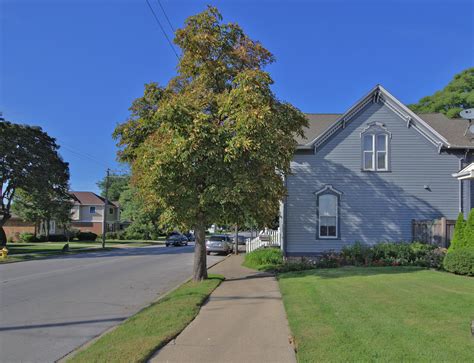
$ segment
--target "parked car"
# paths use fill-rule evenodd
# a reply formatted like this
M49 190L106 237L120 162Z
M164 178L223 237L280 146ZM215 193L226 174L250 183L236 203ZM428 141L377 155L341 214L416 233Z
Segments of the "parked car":
M166 247L173 246L187 246L188 244L188 238L182 234L178 234L174 233L169 236L168 237L165 242Z
M189 239L187 240L191 242L195 241L195 237L193 233L192 232L188 232L183 234Z
M215 235L208 237L206 241L206 251L208 256L211 252L223 254L228 254L232 252L233 251L232 240L228 235Z

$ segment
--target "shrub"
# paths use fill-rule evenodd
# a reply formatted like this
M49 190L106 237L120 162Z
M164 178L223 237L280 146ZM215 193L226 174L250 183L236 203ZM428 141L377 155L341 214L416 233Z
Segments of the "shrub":
M117 232L107 232L106 235L106 239L109 240L114 240L118 239L118 237Z
M320 255L312 267L323 268L333 268L340 267L346 264L351 264L351 262L347 262L346 258L343 252L339 253L333 251L329 251ZM360 251L358 246L353 250L346 249L346 253L355 258L348 261L357 261L358 258L362 259L360 252L361 251L365 251L365 249L361 250Z
M474 207L470 212L467 220L463 235L463 240L462 247L468 248L470 249L474 249Z
M58 235L50 235L48 240L52 242L62 242L67 241L67 239L66 235L60 234L56 234Z
M23 242L38 242L39 240L34 234L30 233L21 233L19 236L19 240Z
M474 249L468 248L458 249L450 251L447 253L444 259L443 266L447 271L454 273L463 275L474 276Z
M368 246L359 242L357 242L352 245L348 245L343 247L341 254L344 259L346 264L357 265L366 265L372 260L373 256L373 250ZM324 258L328 258L331 256L327 256ZM329 267L334 267L333 265ZM331 257L334 259L334 256Z
M458 217L455 225L453 237L450 243L449 250L452 251L456 249L461 247L464 243L464 235L466 228L466 223L464 219L463 213L462 212L458 214Z
M80 241L94 241L97 239L98 235L92 232L79 232L77 235L77 239Z
M277 266L283 264L283 259L281 250L277 248L263 248L246 254L244 264L245 266L257 269L263 269L267 268L271 266Z

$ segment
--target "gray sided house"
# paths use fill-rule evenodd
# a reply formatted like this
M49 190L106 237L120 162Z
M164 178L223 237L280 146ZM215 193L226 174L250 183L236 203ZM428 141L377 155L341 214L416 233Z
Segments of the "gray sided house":
M338 250L357 241L373 244L383 241L412 241L412 220L428 220L440 218L455 219L460 211L467 213L474 205L474 180L460 180L452 176L474 161L474 144L471 133L466 133L468 121L459 119L450 120L441 114L415 114L382 87L378 85L344 114L308 114L310 126L305 132L305 138L298 139L298 147L291 165L292 174L285 178L288 194L282 206L281 217L282 248L286 257L309 256L330 250Z

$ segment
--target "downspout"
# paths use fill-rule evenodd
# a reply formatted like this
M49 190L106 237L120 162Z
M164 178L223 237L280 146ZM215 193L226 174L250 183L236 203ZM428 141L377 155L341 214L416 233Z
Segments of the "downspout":
M283 254L284 257L288 256L287 255L287 244L286 246L287 238L287 197L286 195L283 199L282 204L282 218L283 222L281 226L281 247ZM283 180L285 188L288 193L287 184L287 180L286 176L283 176Z
M460 180L458 181L459 185L459 211L460 213L464 213L463 208L463 184L462 180ZM463 159L462 157L459 161L459 170L462 170L463 168Z

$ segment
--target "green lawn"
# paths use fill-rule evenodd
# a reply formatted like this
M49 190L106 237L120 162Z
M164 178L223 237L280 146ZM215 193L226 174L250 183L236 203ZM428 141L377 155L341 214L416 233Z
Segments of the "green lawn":
M0 263L4 263L17 262L60 255L63 254L62 249L66 242L47 242L27 243L17 242L15 243L9 243L7 246L9 253L8 258L0 258ZM69 242L69 250L68 254L92 252L103 251L100 239L95 241L73 241ZM121 246L140 247L160 244L164 244L164 241L120 240L106 240L106 251L112 250L114 246Z
M146 362L154 352L179 334L194 318L198 313L202 304L223 279L220 275L210 275L209 279L199 283L189 281L162 299L139 312L80 352L67 361L71 363L110 362Z
M408 267L391 267L369 268L348 267L279 274L279 282L290 325L297 347L298 362L346 362L350 361L419 362L474 362L474 339L471 335L471 322L474 318L474 278L460 276L444 272Z

